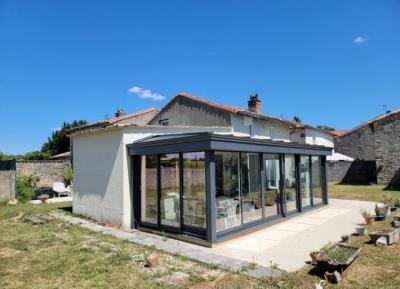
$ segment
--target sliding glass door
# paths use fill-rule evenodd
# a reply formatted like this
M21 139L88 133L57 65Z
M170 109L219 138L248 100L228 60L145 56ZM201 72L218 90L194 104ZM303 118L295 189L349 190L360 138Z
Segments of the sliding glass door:
M298 208L297 199L297 195L296 172L296 163L295 156L293 155L285 155L284 162L285 172L284 170L285 184L285 196L286 208L287 212L292 212L297 210Z
M179 228L181 224L180 223L180 179L179 158L179 154L166 154L160 156L160 215L161 225L175 227Z
M263 154L263 162L265 166L265 180L264 203L264 210L266 218L275 216L280 214L280 154Z
M184 227L194 227L198 229L206 229L206 206L205 161L205 152L192 152L190 153L183 153L182 157L183 169L183 223Z
M301 202L302 208L308 207L312 205L311 200L311 186L310 165L310 156L306 156L302 155L301 157L300 155L300 188Z

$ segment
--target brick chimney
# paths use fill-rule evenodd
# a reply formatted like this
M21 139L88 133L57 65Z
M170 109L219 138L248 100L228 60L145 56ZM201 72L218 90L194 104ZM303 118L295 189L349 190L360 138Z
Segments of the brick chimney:
M120 117L126 115L126 114L123 109L117 109L117 111L115 113L115 117Z
M260 113L261 111L261 102L258 98L258 94L253 94L255 95L250 95L250 100L248 102L248 110L255 113Z

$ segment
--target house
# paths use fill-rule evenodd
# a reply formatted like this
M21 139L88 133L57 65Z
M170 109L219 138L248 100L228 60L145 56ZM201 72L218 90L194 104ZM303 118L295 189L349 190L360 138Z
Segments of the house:
M87 215L100 221L155 232L165 232L179 238L207 246L250 230L255 230L279 219L292 216L328 203L325 162L332 149L333 143L332 135L311 126L261 114L261 102L256 95L250 98L247 109L217 104L185 93L181 93L174 97L159 111L152 110L152 118L146 116L147 124L137 117L121 120L121 116L71 130L74 176L73 209L75 213Z
M374 182L391 186L396 186L400 185L400 110L388 111L344 133L336 135L334 138L335 151L354 158L359 168L358 173L367 172L369 176L369 182Z

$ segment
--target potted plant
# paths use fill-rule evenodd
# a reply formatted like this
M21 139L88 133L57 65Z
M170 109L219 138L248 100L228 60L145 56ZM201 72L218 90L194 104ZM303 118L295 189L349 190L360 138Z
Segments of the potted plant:
M320 252L321 251L311 251L310 254L311 260L311 264L317 264L317 257Z
M363 224L359 224L361 225L357 225L355 228L356 230L356 234L360 236L366 235L367 233L367 226Z
M350 243L350 236L348 235L342 235L341 238L341 243L345 243L346 244Z
M366 225L373 225L375 220L375 216L371 213L367 211L363 210L361 213L365 221Z
M390 206L386 205L380 205L376 204L375 207L375 213L376 215L375 220L378 221L386 220L387 217L390 212Z

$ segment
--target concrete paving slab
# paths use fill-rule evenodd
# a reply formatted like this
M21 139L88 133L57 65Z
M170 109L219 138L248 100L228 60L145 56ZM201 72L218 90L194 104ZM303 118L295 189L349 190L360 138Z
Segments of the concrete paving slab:
M291 218L252 233L218 244L211 248L203 247L181 241L160 237L156 235L135 230L123 231L116 228L110 228L82 219L63 214L54 215L67 221L94 231L112 235L116 237L125 239L138 244L149 246L154 246L158 249L174 254L176 253L201 262L218 264L233 270L237 270L252 277L263 278L279 275L281 271L275 269L275 266L286 271L295 271L304 266L309 257L309 252L317 250L329 242L339 241L341 235L353 233L355 225L363 221L360 213L362 209L373 210L375 203L362 201L339 200L331 199L329 205L313 211L306 212L302 215ZM252 269L243 271L246 266Z

